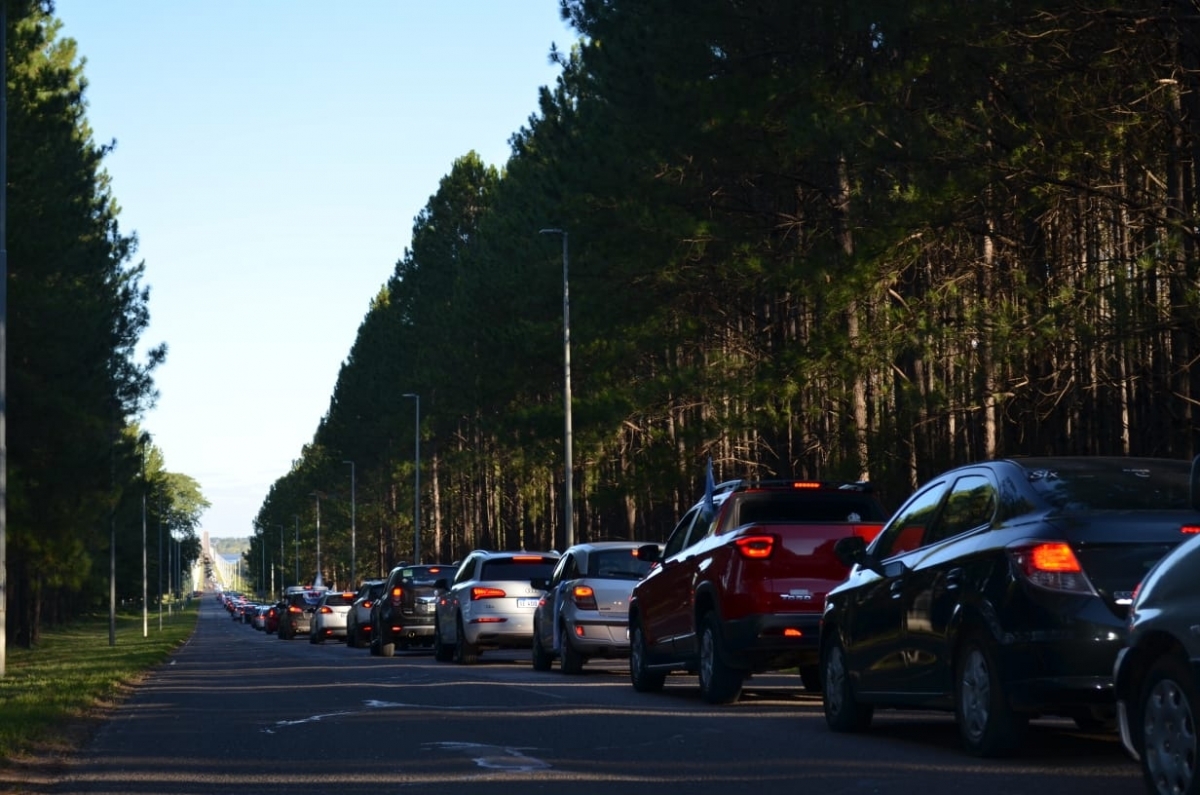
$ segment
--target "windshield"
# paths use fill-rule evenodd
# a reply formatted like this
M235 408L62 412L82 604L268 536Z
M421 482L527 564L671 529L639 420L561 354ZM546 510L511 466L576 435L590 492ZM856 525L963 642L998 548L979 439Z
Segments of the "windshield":
M1096 457L1072 459L1032 459L1016 462L1026 469L1028 482L1052 507L1067 511L1102 510L1170 510L1190 508L1190 462L1165 459Z

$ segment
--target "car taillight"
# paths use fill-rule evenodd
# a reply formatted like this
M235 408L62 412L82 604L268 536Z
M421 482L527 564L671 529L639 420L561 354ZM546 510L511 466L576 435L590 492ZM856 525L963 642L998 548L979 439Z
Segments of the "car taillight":
M294 605L288 606L288 612L291 613L298 614L303 612L302 609Z
M758 536L748 536L736 539L735 544L740 554L744 557L750 559L766 559L772 554L776 541L776 537L769 535L762 535Z
M327 606L322 606L319 611L323 614L332 614L332 609Z
M1183 525L1181 528L1181 532L1186 535L1191 535L1200 534L1200 525Z
M364 609L370 609L373 605L373 603L369 600L367 600L362 603L361 607Z
M506 596L506 592L501 589L485 587L473 587L471 590L471 601L489 598L502 598Z
M1050 590L1082 594L1095 594L1094 590L1070 546L1062 542L1049 542L1027 546L1012 548L1008 552L1018 572L1033 585Z
M855 535L862 537L868 544L877 536L882 529L883 524L859 524L853 526L852 531Z
M573 601L579 609L595 611L599 609L595 597L594 589L589 586L583 585L577 585L572 588L571 597Z
M395 605L401 604L400 603L403 592L403 588L398 586L397 587L393 587L390 593L390 601Z

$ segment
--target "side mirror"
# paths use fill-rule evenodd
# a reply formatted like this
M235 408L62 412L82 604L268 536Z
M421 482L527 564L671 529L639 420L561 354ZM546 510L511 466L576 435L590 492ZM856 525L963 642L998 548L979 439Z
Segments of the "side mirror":
M637 548L635 552L635 557L639 560L651 563L656 563L661 561L662 557L659 545L655 544L646 544Z
M839 561L848 567L860 564L866 555L866 541L860 536L856 534L841 538L834 544L834 552Z

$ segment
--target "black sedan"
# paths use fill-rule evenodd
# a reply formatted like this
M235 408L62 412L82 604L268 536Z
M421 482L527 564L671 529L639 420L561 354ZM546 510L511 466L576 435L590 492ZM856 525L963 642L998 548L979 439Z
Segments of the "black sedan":
M1029 719L1044 715L1066 716L1087 730L1115 727L1113 664L1128 635L1127 618L1134 590L1151 567L1200 527L1200 514L1195 505L1196 467L1184 460L1120 457L1065 457L995 460L957 468L934 478L908 499L869 546L856 536L838 541L838 557L853 567L847 580L828 594L821 634L821 663L826 721L834 731L866 730L877 707L953 710L966 750L980 756L1001 756L1018 749Z
M1122 741L1130 754L1141 761L1147 791L1159 795L1197 795L1200 791L1200 741L1196 732L1200 716L1200 589L1195 585L1200 574L1200 534L1174 550L1155 567L1137 589L1129 621L1129 646L1120 653L1114 672Z

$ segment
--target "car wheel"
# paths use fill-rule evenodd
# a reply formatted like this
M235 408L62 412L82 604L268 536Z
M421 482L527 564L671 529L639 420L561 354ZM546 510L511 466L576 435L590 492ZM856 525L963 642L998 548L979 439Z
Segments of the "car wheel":
M635 622L631 628L631 641L629 662L631 682L635 690L639 692L657 692L663 689L666 677L665 673L650 670L644 634L639 622Z
M582 673L586 658L576 650L571 641L570 636L564 627L561 637L560 667L562 674L573 675L577 675Z
M827 724L834 732L857 732L866 730L870 726L874 710L873 706L859 703L855 698L846 662L845 652L841 644L835 640L825 650L822 661L823 681L823 707Z
M972 754L983 757L997 757L1009 754L1019 746L1029 719L1013 711L1006 702L997 665L986 643L977 635L967 640L958 656L957 674L955 682L955 709L960 734L967 750Z
M381 626L379 630L379 641L378 648L380 656L387 658L393 657L395 652L395 644L388 631Z
M1173 656L1165 656L1153 663L1147 674L1139 702L1142 736L1136 739L1141 756L1144 779L1149 792L1200 795L1200 779L1197 775L1197 720L1200 716L1200 694L1187 666Z
M736 701L740 695L745 677L745 672L727 664L723 658L723 652L720 647L720 634L717 617L714 612L708 612L702 621L701 630L699 662L699 681L701 694L705 701L712 704L727 704Z
M439 620L435 617L434 646L434 656L436 661L441 662L448 662L452 660L454 655L454 646L443 642L442 634Z
M359 647L359 635L356 624L348 623L347 626L346 643L347 647L354 648Z
M315 629L311 629L309 635L309 640L310 644L318 644L323 642L324 638L323 634Z
M550 654L546 652L541 640L541 634L539 628L535 625L532 643L532 666L534 670L541 671L549 671L552 667L552 658Z
M457 623L456 642L454 648L454 659L457 664L464 665L472 665L477 663L479 658L478 645L469 643L466 638L461 616L457 617Z

